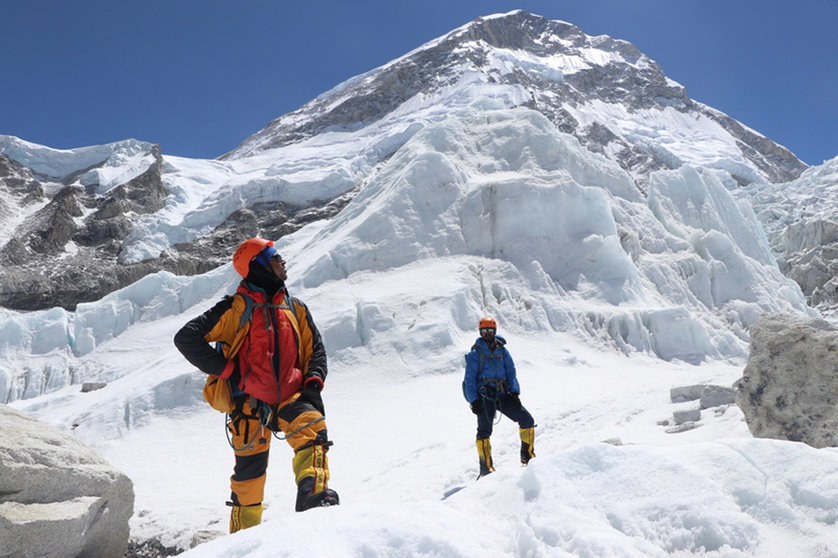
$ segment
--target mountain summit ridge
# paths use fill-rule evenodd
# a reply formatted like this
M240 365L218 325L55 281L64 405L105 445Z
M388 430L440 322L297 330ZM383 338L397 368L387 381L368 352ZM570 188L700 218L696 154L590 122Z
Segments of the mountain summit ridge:
M739 158L737 169L728 164L728 169L740 185L756 181L779 182L793 180L807 167L791 152L726 115L690 99L684 87L665 76L659 65L628 42L604 35L590 36L573 24L520 11L479 18L384 65L349 80L295 110L274 120L221 159L234 159L302 141L328 130L352 131L381 120L416 95L433 96L467 78L469 85L516 85L526 92L517 102L543 113L560 130L575 136L590 150L607 155L632 174L643 188L651 171L676 167L683 163L718 165L719 160L686 160L683 153L647 144L644 137L628 137L609 113L589 104L593 101L623 107L626 114L671 109L719 128L712 133L723 138ZM690 141L707 130L690 130L680 151L688 151Z

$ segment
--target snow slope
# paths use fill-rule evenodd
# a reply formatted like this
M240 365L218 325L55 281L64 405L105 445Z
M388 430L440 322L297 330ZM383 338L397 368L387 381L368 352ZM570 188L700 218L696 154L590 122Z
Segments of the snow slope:
M729 385L741 375L742 365L714 361L701 364L669 363L638 353L628 356L560 332L531 332L501 318L500 326L518 366L523 402L537 419L536 457L525 470L517 463L517 426L505 419L496 425L493 441L497 473L476 482L475 420L461 394L462 356L475 338L474 326L437 332L423 329L413 301L392 301L415 284L440 294L425 305L440 310L451 262L412 265L402 276L374 272L358 279L357 289L380 294L381 306L365 305L367 317L385 321L384 308L405 319L376 335L377 343L363 343L366 327L335 329L341 314L330 309L341 287L351 297L353 283L332 283L329 289L294 289L310 304L316 320L325 327L331 367L324 394L331 440L332 485L341 494L342 506L295 514L290 448L276 439L267 484L265 521L260 527L202 544L187 557L352 556L710 556L726 557L835 556L838 539L833 527L838 496L838 453L833 449L816 450L797 443L752 439L736 406L703 410L697 429L671 434L673 411L698 408L697 402L670 403L670 388L698 383ZM13 406L74 433L133 478L137 499L130 529L136 539L160 538L165 545L183 547L226 530L228 485L233 459L223 431L223 417L200 400L201 373L191 370L172 346L170 338L183 321L209 304L209 299L187 313L138 324L100 345L96 352L103 379L118 374L104 389L81 394L76 384ZM423 346L425 358L406 358L386 345L401 346L406 354L414 344ZM452 314L467 323L471 318L465 308Z

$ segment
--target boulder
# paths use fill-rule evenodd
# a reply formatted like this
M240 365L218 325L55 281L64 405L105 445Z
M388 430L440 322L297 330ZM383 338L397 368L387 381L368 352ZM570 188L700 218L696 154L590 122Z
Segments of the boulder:
M798 316L768 313L761 316L750 330L750 355L742 376L735 384L737 405L741 408L751 433L756 437L800 441L817 448L838 446L838 329L823 320Z
M81 392L85 393L105 388L108 384L104 382L84 382L81 388Z
M701 418L701 411L696 409L694 410L687 410L675 411L673 414L673 419L676 425L680 425L689 422L698 422Z
M5 405L0 405L0 556L51 558L77 557L110 558L124 556L129 536L129 519L133 512L134 494L131 480L70 434L33 419Z
M671 388L670 393L670 401L673 403L677 403L696 400L700 398L706 386L704 385L691 385L689 386L680 386Z
M700 409L705 409L718 406L727 405L732 405L735 401L735 390L729 387L714 385L708 385L701 384L697 385L683 386L671 388L670 393L670 402L677 403L700 400Z
M712 385L708 385L702 392L700 398L700 409L707 409L724 405L731 405L735 403L736 391L730 387Z

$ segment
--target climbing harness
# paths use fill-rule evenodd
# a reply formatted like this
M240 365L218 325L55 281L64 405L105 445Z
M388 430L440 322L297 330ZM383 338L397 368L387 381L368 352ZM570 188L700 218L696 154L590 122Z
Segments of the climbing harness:
M484 378L482 386L478 389L478 393L482 399L483 403L483 410L485 417L496 425L499 423L503 414L502 407L502 402L503 396L508 392L506 380L494 378ZM491 413L488 411L491 404Z
M274 409L266 403L252 397L250 398L251 410L256 414L246 415L242 412L243 400L237 405L236 411L232 414L225 414L225 427L228 443L233 450L238 452L245 451L253 447L254 442L258 439L256 433L245 446L239 449L235 448L231 436L231 432L237 422L242 418L259 419L258 438L262 444L266 441L265 434L265 429L271 431L274 437L281 440L287 440L313 424L325 420L325 416L321 416L311 421L284 435L271 428L272 421L274 414ZM244 437L246 441L249 435L246 429ZM246 428L250 425L246 422Z

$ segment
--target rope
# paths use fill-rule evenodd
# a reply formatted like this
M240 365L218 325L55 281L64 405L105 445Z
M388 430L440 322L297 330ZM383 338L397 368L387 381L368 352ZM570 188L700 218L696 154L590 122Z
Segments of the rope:
M229 426L233 421L233 417L229 414L225 414L225 430L228 443L233 450L237 452L245 451L253 447L253 445L258 436L254 435L250 441L242 448L238 449L234 446L231 435L231 431ZM264 425L261 425L258 434L263 436L264 432Z
M492 398L481 396L483 399L483 411L486 418L495 425L499 424L503 416L501 403L499 395ZM488 408L489 403L492 407L491 417Z
M478 392L483 401L483 411L486 418L495 425L499 424L503 415L501 400L506 393L507 389L505 380L490 379L484 379L484 384ZM499 383L492 390L493 395L488 395L487 384ZM489 403L492 407L492 415L491 417L488 408Z
M284 436L283 436L276 432L273 433L274 437L281 440L285 440L300 432L302 430L320 421L325 420L325 416L320 416L322 417L317 418L291 432Z
M229 426L233 421L232 416L226 413L225 418L225 430L228 443L233 450L238 452L245 451L253 447L254 443L258 436L254 435L248 443L243 448L237 449L233 443ZM283 435L276 432L272 432L274 437L281 440L286 440L308 427L318 422L325 420L325 416L321 416L305 424L283 436ZM261 423L261 418L258 433L259 436L263 438L266 425Z

